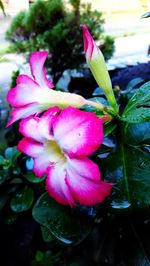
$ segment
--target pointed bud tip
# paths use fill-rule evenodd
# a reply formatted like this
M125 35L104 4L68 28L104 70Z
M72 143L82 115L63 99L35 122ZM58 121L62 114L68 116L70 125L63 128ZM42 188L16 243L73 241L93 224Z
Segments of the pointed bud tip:
M88 30L87 26L84 23L82 26L83 37L84 45L84 51L86 56L88 60L91 60L94 48L96 46L92 37L89 31Z

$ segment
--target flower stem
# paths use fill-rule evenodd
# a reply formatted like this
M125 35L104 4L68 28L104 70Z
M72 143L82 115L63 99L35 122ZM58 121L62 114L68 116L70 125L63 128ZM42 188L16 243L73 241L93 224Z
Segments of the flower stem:
M85 104L87 104L87 105L95 107L96 109L102 111L105 115L107 113L113 115L113 111L112 107L106 106L99 102L98 101L96 102L88 100L86 100Z
M99 102L89 101L91 100L86 100L85 104L92 106L101 111L104 111L106 106Z

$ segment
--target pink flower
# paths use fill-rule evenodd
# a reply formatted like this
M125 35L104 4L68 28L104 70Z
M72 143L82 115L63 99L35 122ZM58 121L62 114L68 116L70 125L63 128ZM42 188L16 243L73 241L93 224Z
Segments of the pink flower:
M20 122L20 131L25 137L19 142L18 147L19 150L34 158L34 172L39 178L46 174L47 176L46 183L46 187L51 197L53 197L58 202L64 205L74 206L75 202L83 205L90 206L103 201L110 193L112 185L100 180L100 172L98 166L87 157L95 151L100 145L103 138L103 127L102 122L95 114L82 111L72 107L68 107L60 112L58 107L51 108L40 117L35 116L31 116L25 119Z
M55 106L59 106L60 108L64 108L70 105L74 107L79 108L86 104L86 100L82 97L80 95L74 94L59 91L51 90L54 86L52 82L46 78L46 71L44 67L44 64L48 54L47 52L35 52L31 54L31 55L29 60L32 78L26 75L19 75L17 79L17 84L15 88L10 89L7 96L7 100L11 106L15 107L11 112L11 118L7 125L8 126L14 122L20 119L25 118L33 114L40 113L45 110L51 107Z

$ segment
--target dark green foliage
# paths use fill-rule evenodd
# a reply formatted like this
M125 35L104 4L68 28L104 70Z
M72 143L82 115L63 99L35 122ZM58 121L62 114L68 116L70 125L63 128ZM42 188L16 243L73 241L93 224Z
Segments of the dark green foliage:
M101 48L106 59L110 58L112 56L114 49L114 40L109 36L103 36L103 28L102 28L104 21L100 12L96 11L92 11L90 5L81 5L80 1L70 1L72 8L69 9L64 6L62 0L57 0L45 1L37 0L31 7L28 12L20 12L13 20L5 36L13 43L12 48L14 51L25 52L28 54L34 51L44 49L49 51L49 55L48 64L50 68L49 71L53 78L54 82L57 82L65 69L81 69L83 63L85 63L85 59L83 55L83 45L81 25L86 23L95 40L101 40Z
M43 194L42 194L40 198L39 198L33 208L32 213L33 216L36 221L48 230L46 231L59 241L67 245L69 245L81 242L84 238L88 235L91 228L91 222L92 220L88 217L87 213L85 216L85 211L75 209L73 211L70 207L62 206L52 199L50 197L47 192ZM87 208L87 210L89 209L89 211L93 209L92 208Z

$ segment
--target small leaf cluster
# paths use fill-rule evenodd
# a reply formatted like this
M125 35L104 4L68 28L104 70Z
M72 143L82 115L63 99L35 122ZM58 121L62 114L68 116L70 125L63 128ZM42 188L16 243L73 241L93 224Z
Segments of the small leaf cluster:
M40 188L41 184L43 180L38 178L33 174L31 170L33 166L33 162L30 162L27 156L22 157L21 153L17 149L15 145L14 147L10 147L5 149L4 154L0 154L0 210L2 213L3 221L7 223L10 218L14 216L13 212L16 214L15 218L21 213L30 209L34 201L34 197ZM37 186L35 190L34 186L31 184L36 184L40 183L40 186Z

